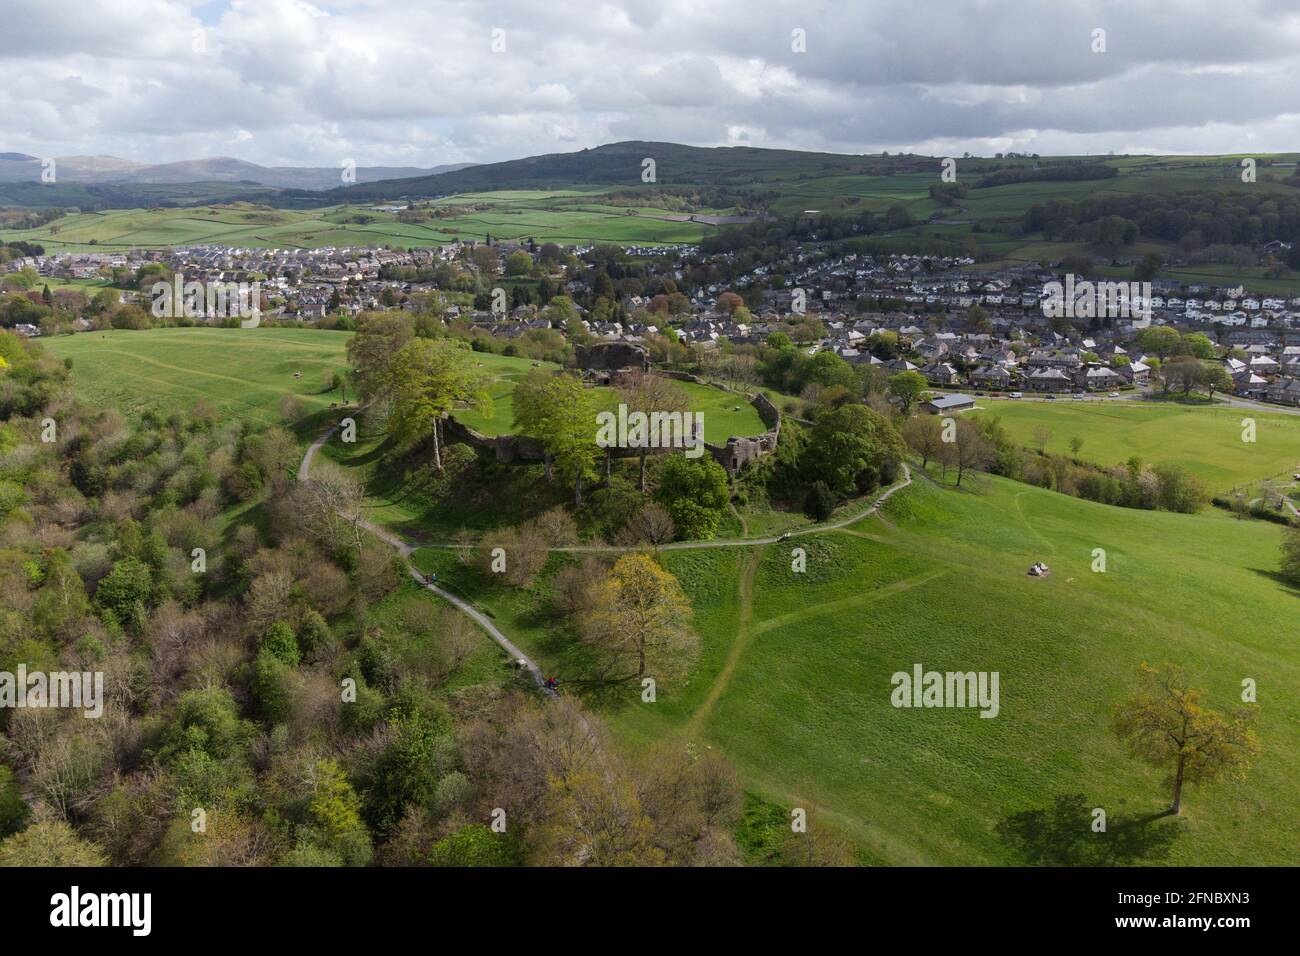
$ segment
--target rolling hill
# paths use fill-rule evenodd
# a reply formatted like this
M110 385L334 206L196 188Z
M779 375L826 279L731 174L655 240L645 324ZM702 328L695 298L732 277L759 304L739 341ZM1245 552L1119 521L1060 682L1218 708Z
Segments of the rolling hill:
M1087 260L1077 271L1129 278L1135 261L1152 254L1165 262L1156 275L1193 283L1241 283L1259 293L1296 295L1300 240L1300 185L1295 154L1259 155L1257 180L1242 181L1242 156L966 157L956 160L957 182L945 193L940 177L942 158L913 155L849 155L738 147L705 148L644 141L630 141L419 176L366 182L336 188L282 189L242 181L39 184L0 182L0 206L73 208L84 214L130 208L140 216L130 228L82 238L84 221L70 217L30 230L5 230L0 239L24 239L55 249L77 249L84 243L160 248L186 241L206 244L328 246L435 245L466 237L538 238L571 245L598 242L653 244L697 242L719 229L760 218L775 238L848 240L861 252L972 256L982 268ZM285 218L277 230L187 227L174 239L166 223L154 230L149 217L168 218L176 208L231 207L240 202L276 207ZM410 199L434 204L428 222L404 223L373 205ZM1133 229L1122 243L1099 235L1107 220ZM182 165L156 174L158 179L219 171ZM192 219L230 221L222 209L211 209ZM654 182L641 181L646 159L654 159ZM244 173L237 161L224 161L230 176ZM344 222L362 212L367 222Z
M557 554L533 588L517 589L462 563L448 550L423 549L414 560L455 592L476 602L519 646L605 713L623 744L635 753L665 739L722 751L736 765L745 787L782 806L808 806L836 823L876 863L888 865L1257 865L1289 862L1288 822L1297 810L1297 704L1286 691L1300 675L1300 661L1280 622L1294 615L1299 592L1276 579L1279 529L1263 522L1238 522L1215 509L1193 516L1113 508L994 477L974 493L920 478L871 519L797 542L807 550L808 572L792 574L789 545L662 551L662 562L678 577L693 601L701 654L689 678L643 704L638 686L610 687L592 679L593 658L551 604L554 574L571 559ZM1278 696L1257 708L1261 753L1247 779L1193 789L1180 818L1150 819L1169 803L1161 772L1129 756L1108 729L1112 707L1133 689L1141 662L1180 664L1216 710L1234 710L1245 676L1277 689ZM890 676L918 663L928 669L1000 672L1002 708L993 720L969 709L901 710L890 707ZM1088 826L1094 806L1106 809L1115 842L1096 840ZM1051 576L1032 579L1024 571L1036 559L1050 563ZM1096 547L1108 551L1107 574L1090 571Z
M178 328L141 331L106 331L43 339L43 344L55 357L72 360L72 378L79 397L95 405L115 407L132 416L149 409L165 414L206 401L222 419L236 419L264 426L282 422L278 404L284 395L295 395L308 413L322 410L342 396L326 389L331 374L348 370L345 349L350 333L330 330Z
M222 182L290 189L327 189L341 184L341 167L269 167L230 157L216 157L155 164L145 164L110 156L63 156L53 158L58 181L67 184L132 184L137 185L213 183ZM459 163L425 168L413 167L357 166L355 171L358 184L397 178L430 177L464 169L472 164ZM2 153L0 157L0 183L40 183L44 160L21 153Z

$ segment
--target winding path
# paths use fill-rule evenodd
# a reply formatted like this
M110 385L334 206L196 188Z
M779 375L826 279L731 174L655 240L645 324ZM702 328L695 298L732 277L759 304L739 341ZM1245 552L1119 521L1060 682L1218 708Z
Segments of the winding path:
M469 546L445 542L438 543L411 541L368 521L363 520L358 523L369 532L395 549L406 561L410 575L427 589L450 603L473 620L521 666L527 669L542 691L550 697L558 696L553 689L546 687L540 667L508 638L485 614L460 597L428 581L411 560L412 553L421 548L459 549ZM832 522L817 524L768 537L675 542L659 546L659 550L683 550L770 545L797 537L841 529L875 514L892 495L912 483L912 475L907 463L902 463L903 479L882 492L868 508ZM320 435L307 449L297 471L297 480L302 483L308 480L311 465L316 455L340 427L337 423ZM553 546L549 551L570 553L621 552L638 550L638 546L594 545Z
M556 691L546 686L540 667L508 638L486 615L458 596L428 581L410 559L411 554L418 546L407 541L387 530L367 521L361 521L361 525L377 537L397 550L406 561L410 576L427 589L445 600L470 617L497 643L503 648L513 661L517 662L528 671L543 693L551 697L557 697ZM297 472L297 481L304 482L308 479L311 463L317 453L339 428L337 423L320 435L307 450Z

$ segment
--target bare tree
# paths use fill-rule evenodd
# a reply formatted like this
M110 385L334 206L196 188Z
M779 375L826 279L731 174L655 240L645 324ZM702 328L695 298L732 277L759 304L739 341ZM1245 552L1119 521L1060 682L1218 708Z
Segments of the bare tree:
M648 416L656 412L684 412L689 410L689 397L678 383L661 375L633 370L620 378L619 385L621 399L628 407L629 412L643 412ZM646 493L646 460L650 449L643 446L639 451L639 486L642 493Z
M648 544L656 546L672 541L676 532L674 523L667 509L657 502L650 502L645 505L627 521L615 536L615 543L624 546L633 546L641 544Z
M983 470L993 461L994 455L993 449L975 423L968 419L960 419L957 423L955 442L951 443L953 451L953 462L958 470L957 485L959 488L967 470Z
M931 458L937 458L942 446L942 426L936 417L929 415L916 415L905 420L901 429L902 437L911 449L922 458L921 466L923 471Z
M490 574L501 574L507 582L516 587L528 587L546 564L548 556L548 543L542 531L535 523L529 522L518 527L487 535L484 539L480 557L484 564L483 570Z
M363 514L364 494L360 484L356 479L331 462L321 462L303 485L302 501L305 512L301 517L305 527L331 553L341 547L362 548L365 525Z

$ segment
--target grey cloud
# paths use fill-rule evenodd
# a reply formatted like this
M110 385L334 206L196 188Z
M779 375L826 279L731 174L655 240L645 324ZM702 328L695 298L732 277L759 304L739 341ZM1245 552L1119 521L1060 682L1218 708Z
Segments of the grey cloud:
M393 164L490 161L629 138L874 152L885 149L981 151L996 143L1048 152L1157 151L1178 143L1200 152L1296 149L1300 123L1292 105L1300 57L1300 17L1285 0L1165 0L1159 4L1112 0L958 0L787 3L770 0L626 0L622 2L398 0L380 4L234 0L206 30L206 53L192 53L191 33L201 25L189 4L164 0L117 0L89 18L65 0L6 0L0 66L10 79L0 94L0 147L41 154L110 153L150 162L235 153L254 162L332 164L340 154ZM1106 29L1107 53L1091 52L1091 30ZM789 48L794 28L807 31L807 53ZM492 29L506 30L506 53L491 52Z

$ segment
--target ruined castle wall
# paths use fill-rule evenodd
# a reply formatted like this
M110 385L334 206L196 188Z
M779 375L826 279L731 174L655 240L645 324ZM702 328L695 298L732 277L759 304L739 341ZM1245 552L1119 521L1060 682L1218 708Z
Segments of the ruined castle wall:
M712 458L734 476L745 464L775 451L779 437L781 422L781 413L769 399L760 392L748 397L769 429L761 435L729 438L725 445L705 443L705 448ZM444 423L444 434L447 441L464 443L493 454L498 462L508 463L544 460L544 450L536 439L518 435L486 436L450 417ZM615 457L637 457L639 449L615 448L610 450ZM665 373L671 377L688 379L704 385L699 379L686 373ZM649 448L649 454L661 454L681 451L673 448Z

